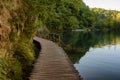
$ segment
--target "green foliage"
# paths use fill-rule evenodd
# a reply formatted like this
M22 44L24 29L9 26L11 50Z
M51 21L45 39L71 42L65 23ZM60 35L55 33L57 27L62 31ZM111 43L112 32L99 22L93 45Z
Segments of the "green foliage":
M79 22L76 17L72 16L69 18L69 24L72 28L73 29L79 28Z
M74 0L76 1L70 0L65 0L63 1L59 1L59 3L56 2L56 5L54 11L52 13L48 13L50 14L46 22L47 25L50 30L53 31L58 32L59 30L62 31L60 30L71 29L80 28L80 20L79 22L80 18L78 17L80 9L84 7L85 8L87 8L83 2L81 1L83 0Z
M34 59L34 55L29 48L30 47L26 44L21 42L22 43L18 44L17 48L14 55L21 63L27 63L25 64L21 64L24 65L30 66L33 62L35 58Z
M19 61L22 67L22 71L24 72L23 75L23 79L27 78L25 77L28 76L32 68L32 65L35 59L33 52L30 50L30 46L24 42L20 42L20 44L17 44L17 47L13 56Z
M0 58L0 79L3 80L22 80L22 72L20 63L14 58L6 58L8 59L4 58ZM13 67L13 65L14 65L14 66Z
M0 76L1 74L0 79L6 80L4 79L8 79L8 80L10 79L6 76L8 72L5 67L6 67L8 63L7 62L5 59L0 58Z
M119 12L116 16L116 21L119 22L120 22L120 14Z
M116 19L118 12L119 14L119 11L111 10L107 10L99 8L92 8L91 11L93 11L95 15L95 20L94 27L97 29L108 29L112 30L117 28L116 22L117 24L117 17Z
M10 79L15 80L22 80L23 78L22 79L23 74L22 67L20 63L17 59L13 58L9 59L9 64L10 68L11 68L8 74ZM12 66L10 66L10 65L11 65ZM14 65L14 66L13 67L13 65ZM7 67L7 69L8 69L8 68Z
M82 0L74 0L76 1L70 0L66 0L62 1L63 0L59 1L59 3L56 2L52 4L55 4L52 10L52 12L49 12L45 25L47 25L48 29L53 32L57 32L62 31L68 29L68 30L81 28L98 29L114 29L117 27L114 27L116 23L116 16L119 12L120 11L111 10L107 10L99 8L95 8L91 9L87 6L84 4Z

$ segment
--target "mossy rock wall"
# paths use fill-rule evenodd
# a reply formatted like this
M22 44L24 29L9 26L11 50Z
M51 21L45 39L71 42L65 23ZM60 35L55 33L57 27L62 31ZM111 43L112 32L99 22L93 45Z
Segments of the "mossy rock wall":
M31 15L31 12L30 14L27 6L28 6L24 1L20 0L0 0L0 80L25 80L29 73L33 63L35 59L35 56L32 43L32 39L35 34L35 33L37 29L36 24L37 18L33 17L36 15Z

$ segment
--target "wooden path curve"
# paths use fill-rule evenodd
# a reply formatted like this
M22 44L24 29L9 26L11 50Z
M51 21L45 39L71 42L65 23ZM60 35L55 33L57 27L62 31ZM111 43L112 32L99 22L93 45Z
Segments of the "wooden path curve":
M38 41L41 45L41 51L39 56L36 62L32 73L31 72L30 80L82 80L73 66L68 57L62 48L57 45L51 41L50 41L36 37L34 37L34 40Z

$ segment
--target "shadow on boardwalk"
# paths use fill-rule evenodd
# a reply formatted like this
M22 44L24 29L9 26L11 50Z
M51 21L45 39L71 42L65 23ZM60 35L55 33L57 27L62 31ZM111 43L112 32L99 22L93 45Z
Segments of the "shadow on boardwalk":
M41 45L41 49L42 48L39 56L38 57L38 58L34 66L34 68L31 74L30 79L31 80L82 80L73 66L68 57L62 48L57 45L51 41L50 41L36 37L34 37L34 40L38 41Z

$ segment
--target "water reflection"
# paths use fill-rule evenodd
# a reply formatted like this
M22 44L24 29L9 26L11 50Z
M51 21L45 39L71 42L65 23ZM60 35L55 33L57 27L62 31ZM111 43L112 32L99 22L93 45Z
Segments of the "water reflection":
M120 36L119 32L72 32L68 33L64 33L62 37L63 43L64 41L64 46L63 46L71 60L76 68L80 73L84 79L85 80L120 80L120 67L119 69L120 63Z

